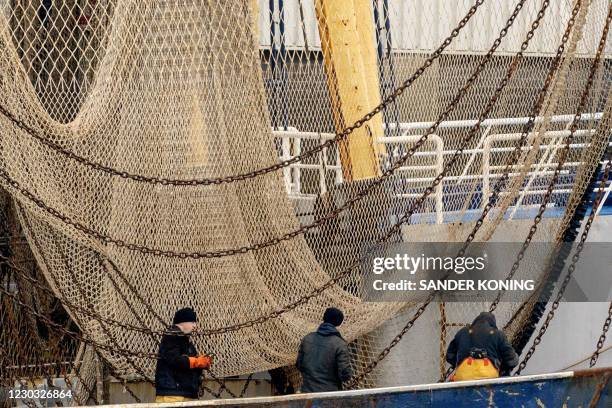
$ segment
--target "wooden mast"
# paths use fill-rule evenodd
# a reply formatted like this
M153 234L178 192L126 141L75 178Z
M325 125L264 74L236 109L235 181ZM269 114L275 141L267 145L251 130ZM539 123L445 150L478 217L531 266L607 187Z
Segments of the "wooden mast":
M372 4L371 0L316 0L316 11L323 52L336 131L339 132L365 115L381 102L376 51ZM345 181L368 179L380 175L379 154L382 150L375 140L383 136L382 114L378 114L367 123L355 131L339 145L343 173Z

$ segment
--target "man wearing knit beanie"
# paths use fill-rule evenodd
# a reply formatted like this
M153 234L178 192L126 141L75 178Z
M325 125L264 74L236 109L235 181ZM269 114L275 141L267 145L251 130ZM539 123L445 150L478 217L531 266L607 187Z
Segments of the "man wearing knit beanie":
M301 392L316 392L337 391L342 389L342 383L348 381L352 375L347 344L337 329L342 323L344 318L342 311L336 308L330 307L323 313L323 322L316 331L311 333L304 337L300 345L296 365L302 374L303 379Z
M190 334L197 328L197 315L191 307L179 309L175 314L173 320L173 325L168 328L161 341L160 345L155 377L156 387L156 402L179 402L198 398L198 391L200 386L202 370L210 368L212 361L212 357L205 355L198 355L197 351L190 339Z

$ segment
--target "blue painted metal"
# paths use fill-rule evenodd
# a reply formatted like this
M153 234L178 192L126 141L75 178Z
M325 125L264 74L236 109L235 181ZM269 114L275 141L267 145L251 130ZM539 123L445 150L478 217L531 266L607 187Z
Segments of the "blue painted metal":
M239 400L222 400L204 401L176 404L156 404L157 408L182 406L267 407L300 408L360 408L364 407L381 408L410 407L449 407L458 408L499 407L503 408L510 407L540 408L549 407L585 407L603 408L612 407L609 390L612 368L604 368L590 370L540 375L454 383L440 383L425 385L313 394L300 394L277 397L248 398Z

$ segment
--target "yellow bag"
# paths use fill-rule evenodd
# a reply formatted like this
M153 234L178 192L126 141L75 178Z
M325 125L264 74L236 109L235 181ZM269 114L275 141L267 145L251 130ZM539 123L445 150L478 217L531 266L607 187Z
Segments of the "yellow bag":
M476 359L469 357L463 360L456 370L454 374L451 378L451 381L480 380L479 379L499 378L499 372L488 358L480 359Z
M158 403L168 403L177 402L192 401L193 399L181 396L156 396L155 402Z

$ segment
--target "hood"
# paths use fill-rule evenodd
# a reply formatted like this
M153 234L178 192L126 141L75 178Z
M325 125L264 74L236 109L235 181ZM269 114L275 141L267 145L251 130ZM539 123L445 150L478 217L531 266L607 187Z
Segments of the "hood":
M334 335L342 338L341 334L340 333L335 326L330 323L323 323L317 328L317 333L323 336L329 336Z
M471 325L475 326L481 324L486 324L492 327L497 329L496 323L496 319L493 313L487 312L481 312L476 318Z

